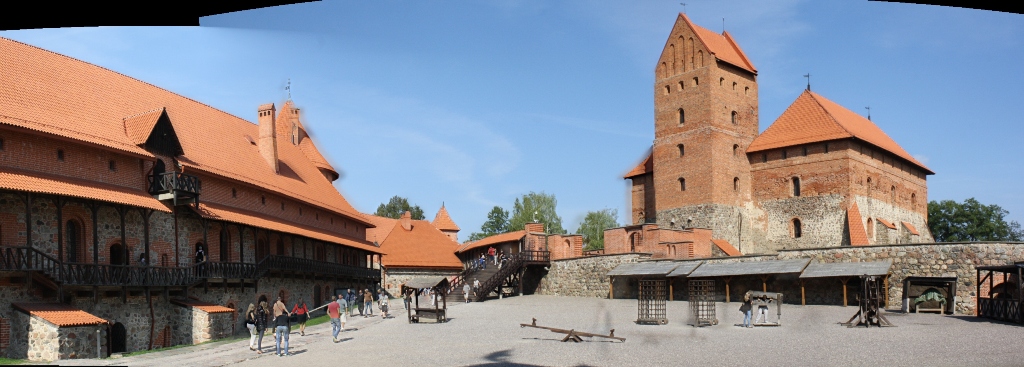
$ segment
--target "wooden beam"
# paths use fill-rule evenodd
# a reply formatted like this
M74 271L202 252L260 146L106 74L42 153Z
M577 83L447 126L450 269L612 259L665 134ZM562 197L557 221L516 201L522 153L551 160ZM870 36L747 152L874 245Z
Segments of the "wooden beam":
M730 287L731 277L727 277L726 280L725 289L726 287L726 303L730 303Z
M850 278L844 277L840 278L843 286L843 306L846 307L848 306L847 293L847 282Z
M803 280L801 280L801 286L800 284L801 290L801 300L802 306L806 306L805 287L805 281Z

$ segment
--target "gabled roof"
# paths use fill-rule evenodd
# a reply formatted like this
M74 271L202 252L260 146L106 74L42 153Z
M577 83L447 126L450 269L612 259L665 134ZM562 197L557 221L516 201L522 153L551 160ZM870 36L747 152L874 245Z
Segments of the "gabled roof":
M877 221L881 223L885 226L890 229L896 229L896 226L892 223L886 220L880 218L876 218Z
M388 236L398 223L397 219L390 218L366 214L365 218L375 226L375 228L368 228L366 231L366 240L371 243L375 243L380 244L384 242Z
M389 254L382 258L382 264L386 267L412 267L435 268L449 268L462 269L462 263L455 254L458 244L426 220L411 220L411 229L407 230L402 227L400 220L396 220L394 225L387 237L381 244L381 249Z
M183 306L190 307L198 309L207 313L224 313L235 312L235 310L230 308L212 303L197 300L189 299L173 299L169 302Z
M720 239L711 239L712 243L724 252L729 256L740 256L743 254L728 242L728 241Z
M493 235L474 242L469 242L465 243L459 248L457 252L460 253L473 249L491 245L506 242L521 240L526 234L526 230L520 230L501 234Z
M133 116L128 117L124 119L124 123L125 131L132 143L137 145L141 145L145 143L160 117L164 114L164 110L161 108Z
M905 227L906 227L909 232L914 235L920 235L918 231L916 229L912 224L905 221L901 221L901 224Z
M870 244L862 220L858 207L855 202L847 210L847 225L849 229L850 242L851 246L864 246Z
M647 156L643 161L623 176L624 179L630 179L630 178L653 172L653 151L647 155Z
M840 139L855 138L866 142L897 156L922 169L928 174L935 174L930 169L915 159L871 121L809 90L805 90L772 125L756 138L747 149L748 153L804 144Z
M73 306L56 303L12 303L11 305L15 308L31 315L39 317L48 322L58 327L70 327L103 324L109 321L86 312Z
M301 122L299 117L293 111L295 108L293 101L288 99L282 107L276 119L278 135L283 135L287 137L289 142L291 141L292 129L293 125L298 127L299 132L299 142L298 147L311 163L318 168L331 172L336 179L339 173L335 170L318 150L310 138L308 132Z
M454 222L450 217L443 204L432 223L437 229L444 231L459 231L460 229Z
M699 40L711 54L720 60L756 74L756 69L752 64L745 54L728 32L723 32L723 34L719 34L697 25L690 20L685 14L681 13L678 16L692 29L693 29Z
M258 145L249 140L259 136L258 126L254 123L158 87L98 66L5 38L0 38L0 123L67 138L155 160L154 155L136 145L135 133L126 131L124 118L152 111L159 106L165 108L185 154L177 159L185 168L223 177L250 185L369 224L347 201L298 147L284 143L288 136L279 136L278 151L281 174L276 173L259 152Z

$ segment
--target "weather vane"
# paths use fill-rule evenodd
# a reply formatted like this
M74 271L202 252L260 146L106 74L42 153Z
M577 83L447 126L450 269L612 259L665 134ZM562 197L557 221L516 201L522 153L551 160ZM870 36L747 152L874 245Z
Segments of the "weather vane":
M289 77L287 84L285 88L288 92L288 99L291 100L290 87L290 79Z
M807 90L810 91L810 84L809 80L810 78L810 74L808 73L809 74L805 74L804 77L807 78Z
M870 122L871 118L870 111L870 107L864 107L866 108L868 112L867 118Z
M683 7L683 12L685 15L686 11L685 13L685 8L686 4L684 3L680 3Z

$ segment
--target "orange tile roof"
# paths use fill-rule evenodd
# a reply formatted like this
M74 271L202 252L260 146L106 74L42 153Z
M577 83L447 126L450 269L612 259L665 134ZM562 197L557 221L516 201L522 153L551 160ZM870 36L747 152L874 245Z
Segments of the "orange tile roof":
M411 220L411 230L405 230L397 220L388 237L381 244L381 249L389 253L382 258L382 264L386 267L417 267L462 269L462 263L455 254L458 244L426 220Z
M913 225L907 222L903 221L901 221L901 224L905 227L906 227L909 232L914 235L919 235L919 233Z
M15 308L30 314L30 315L39 317L48 322L58 327L70 327L91 325L95 325L105 323L109 323L109 321L88 313L80 309L69 305L54 303L12 303L11 305Z
M718 239L711 239L712 243L715 245L729 256L740 256L743 254L728 242L729 241Z
M130 205L165 212L171 212L168 206L142 191L123 187L78 179L70 177L45 174L6 168L4 172L0 172L0 189L4 189L56 195L61 195L85 199L91 199L113 203Z
M851 246L862 246L871 244L866 233L858 207L854 202L847 210L847 225L849 229L850 241Z
M889 152L921 168L929 174L935 174L930 169L916 160L871 121L809 90L805 90L772 125L756 138L746 150L750 153L790 146L840 139L854 138L864 141Z
M450 217L443 204L432 223L437 229L444 231L459 231L460 229L454 222Z
M880 218L876 218L876 220L884 225L890 229L896 229L895 225L892 223L886 220Z
M191 299L172 299L171 302L180 305L194 308L198 309L207 313L225 313L236 312L236 310L223 306L212 303Z
M162 114L164 109L154 109L154 110L134 116L128 117L123 120L125 131L131 142L137 145L141 145L145 143Z
M200 202L200 208L196 212L204 218L224 221L263 228L264 229L283 232L328 242L360 249L375 253L385 253L381 249L367 242L339 236L333 233L317 228L286 222L281 219L260 213L253 212L241 209L233 208L207 202Z
M221 176L256 186L359 221L366 221L321 173L300 148L286 142L289 136L278 136L279 161L282 168L280 174L276 174L249 139L259 137L258 126L254 123L158 87L98 66L5 38L0 38L0 70L4 71L0 83L0 123L69 138L153 159L153 155L136 145L139 127L132 128L134 132L126 131L125 118L156 109L165 109L185 154L179 160L184 167Z
M376 228L368 228L366 231L366 240L371 243L375 242L379 244L384 242L388 236L398 223L397 219L390 218L373 215L366 215L366 217L370 222L374 224Z
M457 251L458 254L469 250L491 245L505 242L518 241L526 235L526 230L517 231L494 235L481 239L477 241L464 243Z
M285 136L291 141L292 125L296 125L301 132L298 147L311 163L318 168L324 169L329 171L337 177L338 173L317 149L311 139L306 129L302 124L300 118L292 111L295 110L293 101L289 100L282 106L277 118L277 134Z
M691 21L685 14L681 13L679 15L694 31L700 41L710 53L718 59L756 74L756 70L743 51L728 33L719 34L697 25Z
M633 169L623 176L624 179L628 179L634 177L648 173L653 173L653 152L648 154L646 158L639 164L633 168Z

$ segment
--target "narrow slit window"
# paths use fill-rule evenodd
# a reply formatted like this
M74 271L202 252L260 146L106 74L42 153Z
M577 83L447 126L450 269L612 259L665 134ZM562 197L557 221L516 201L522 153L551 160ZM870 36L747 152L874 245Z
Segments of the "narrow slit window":
M793 190L793 196L795 197L799 197L801 188L800 185L801 185L799 177L794 177L792 178Z
M116 161L112 160L110 160L108 164L108 167L110 171L112 171L116 172Z
M731 114L731 121L733 124L737 124L737 113L736 111L732 111Z
M738 191L739 185L739 179L738 177L734 177L733 184L734 182L734 191Z
M64 161L65 159L64 151L62 150L57 150L57 157L59 161Z
M685 178L679 178L680 189L681 191L685 191L686 189L686 183Z
M800 220L795 218L794 218L792 224L793 222L793 234L794 238L798 238L802 237L802 225Z
M685 148L684 144L678 144L679 153L680 157L684 156L685 154Z
M807 156L807 147L805 146L806 147L802 147L802 156Z
M678 120L679 124L684 124L685 122L685 110L680 108L678 111Z

